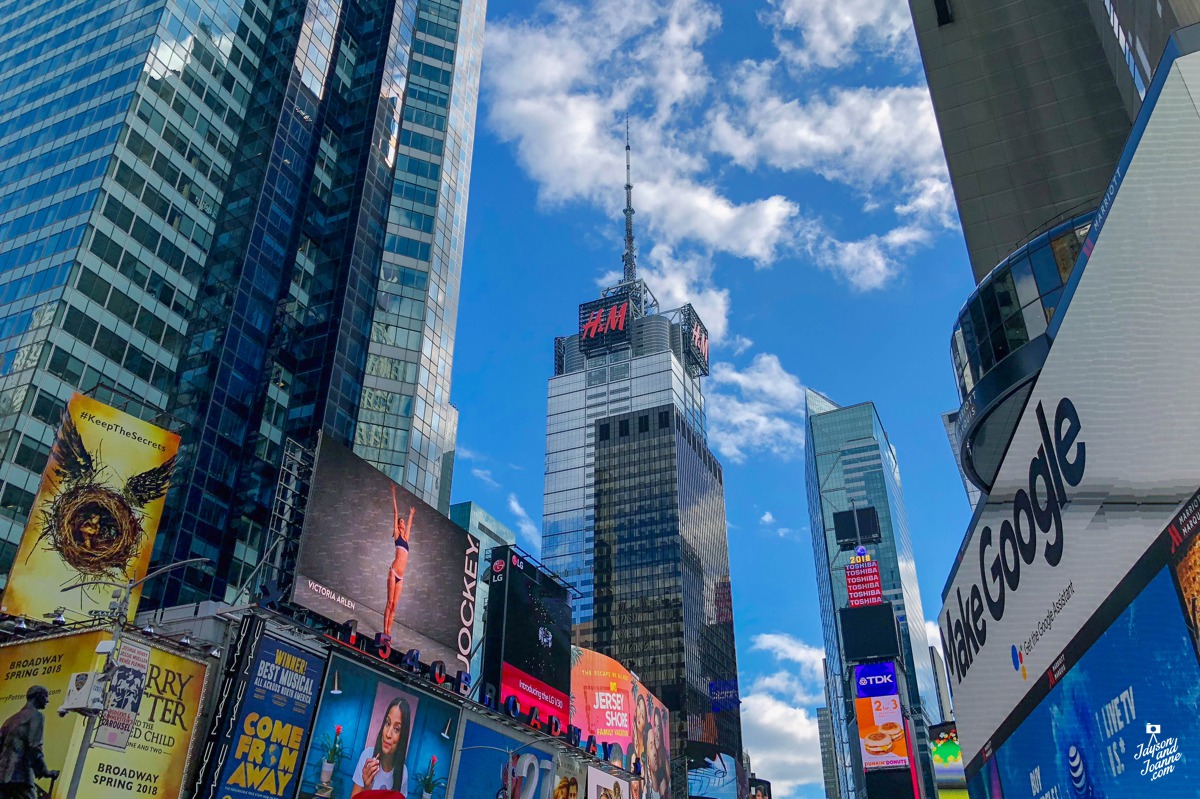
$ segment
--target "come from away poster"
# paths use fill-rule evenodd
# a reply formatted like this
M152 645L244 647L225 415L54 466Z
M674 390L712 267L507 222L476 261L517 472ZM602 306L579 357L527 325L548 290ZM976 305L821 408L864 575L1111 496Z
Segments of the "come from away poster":
M263 636L235 725L233 738L220 778L218 795L235 799L292 799L300 782L298 773L316 705L317 687L321 682L324 662L318 656Z

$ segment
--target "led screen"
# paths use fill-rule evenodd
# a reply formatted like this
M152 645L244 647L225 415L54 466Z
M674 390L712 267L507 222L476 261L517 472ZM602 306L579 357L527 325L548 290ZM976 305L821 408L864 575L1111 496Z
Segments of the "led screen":
M386 636L395 651L420 650L422 662L444 661L449 672L470 670L479 549L479 540L340 444L324 437L319 446L297 562L292 601L336 622L357 621L359 634Z
M889 601L876 605L848 608L839 610L843 648L846 659L851 662L878 660L893 660L900 657L899 641L893 606Z
M487 633L484 662L484 680L499 689L501 702L515 696L524 716L536 707L542 722L556 716L564 730L569 724L569 697L571 689L571 605L567 588L531 562L517 549L503 546L493 548L488 573L489 585Z
M739 799L739 779L737 758L733 753L717 746L696 741L688 741L687 745L687 761L688 795L690 799Z
M570 713L570 724L580 729L583 741L594 735L599 745L611 744L610 756L621 752L624 767L631 771L635 761L642 765L642 779L632 786L635 797L641 794L647 799L667 799L670 795L669 711L659 700L619 662L594 651L572 646L572 667Z
M449 777L459 713L457 707L423 693L410 690L387 676L352 661L336 656L330 660L322 690L320 704L310 735L311 742L300 781L300 797L322 796L331 799L346 799L365 790L392 790L407 796L420 797L419 777L430 773L435 780Z
M881 541L881 534L878 515L876 508L870 506L847 511L835 512L834 517L835 537L841 549L852 549L860 544L877 543Z

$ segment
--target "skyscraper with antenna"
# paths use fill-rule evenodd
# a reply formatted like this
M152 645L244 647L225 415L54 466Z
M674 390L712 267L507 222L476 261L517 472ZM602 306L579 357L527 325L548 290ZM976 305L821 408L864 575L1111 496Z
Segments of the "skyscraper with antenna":
M629 127L626 121L625 239L620 282L579 306L577 332L555 339L553 377L549 379L542 560L583 594L572 610L576 643L613 657L630 667L671 711L672 790L681 799L687 795L689 764L708 770L726 764L730 775L740 775L741 797L747 792L743 769L722 466L708 447L702 380L708 373L708 332L691 304L665 311L637 273Z

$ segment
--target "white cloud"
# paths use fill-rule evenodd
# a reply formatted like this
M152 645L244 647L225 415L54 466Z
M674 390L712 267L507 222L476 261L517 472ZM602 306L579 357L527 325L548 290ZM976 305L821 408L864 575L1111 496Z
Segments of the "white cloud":
M522 506L515 493L509 493L507 499L508 510L516 517L519 536L522 540L523 545L536 555L540 550L540 543L541 537L539 528Z
M942 639L939 624L935 621L925 620L926 635L929 645L941 649L941 643Z
M822 783L823 777L818 729L815 712L807 708L796 706L767 692L755 692L744 696L741 707L744 745L751 754L756 773L770 777L773 796L785 799L799 786Z
M786 633L757 634L752 640L752 649L769 652L778 660L799 664L802 674L809 679L823 681L824 677L823 668L824 652L823 648L812 646Z
M471 474L486 485L493 489L501 487L495 479L491 470L474 467L471 470Z
M753 636L752 649L770 652L779 666L777 670L751 678L749 693L743 696L742 711L744 742L757 773L768 775L772 782L773 795L784 799L801 786L821 783L822 779L820 748L815 709L824 703L823 651L785 633L772 633Z
M735 463L742 463L748 455L755 452L768 452L786 460L794 457L801 451L804 441L803 413L804 395L799 379L785 370L775 354L759 353L745 370L739 370L730 363L719 362L713 365L710 380L711 386L707 401L710 441L720 453Z
M760 520L760 524L767 525L773 525L775 521L775 516L769 511L765 511Z
M733 350L733 354L737 356L742 354L754 345L754 341L747 337L739 334L734 336L730 343Z
M747 169L766 167L787 172L811 172L856 190L863 198L865 212L879 209L885 196L900 223L888 231L846 242L819 222L809 225L798 234L802 248L820 265L839 274L860 290L879 289L902 270L902 262L916 247L928 244L935 231L952 228L956 223L954 203L933 110L925 86L835 87L825 95L800 99L784 97L774 86L776 68L771 62L745 62L739 69L734 99L710 114L713 147Z
M455 450L455 457L471 461L482 461L487 460L485 456L478 452L470 449L458 443Z
M713 81L701 49L720 26L718 6L704 0L654 0L633 5L615 0L578 3L550 0L535 19L523 21L501 20L489 23L485 80L488 125L503 140L513 143L519 163L538 185L540 201L551 204L581 201L616 210L624 175L623 150L624 114L633 108L633 131L635 200L639 236L649 235L670 248L726 253L764 265L774 262L792 243L800 206L780 194L734 201L713 182L705 151L703 126L693 112L713 95ZM613 237L618 240L617 214L613 213Z
M774 28L776 43L782 55L799 68L836 67L852 63L865 53L892 57L904 62L915 62L916 50L907 3L890 0L770 0L771 10L763 17Z

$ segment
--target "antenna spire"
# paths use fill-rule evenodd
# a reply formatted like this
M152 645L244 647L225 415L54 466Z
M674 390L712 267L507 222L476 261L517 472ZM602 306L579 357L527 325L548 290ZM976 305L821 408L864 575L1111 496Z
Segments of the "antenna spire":
M624 187L626 195L626 206L624 211L625 221L625 250L623 256L623 279L626 283L636 280L636 260L633 229L633 220L634 210L632 205L631 156L629 117L626 113L626 143L625 147L626 157L626 182Z

